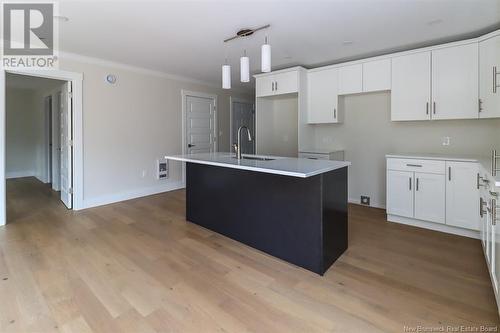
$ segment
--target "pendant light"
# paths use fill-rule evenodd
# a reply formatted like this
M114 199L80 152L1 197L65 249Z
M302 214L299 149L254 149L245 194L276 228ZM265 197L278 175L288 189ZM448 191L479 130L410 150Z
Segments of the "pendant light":
M266 36L265 40L265 44L262 45L261 50L261 71L264 72L271 72L271 47L268 43L268 37Z
M240 59L240 78L241 82L249 82L250 80L249 58L249 57L246 56L246 51L245 49L244 54Z
M225 89L231 89L231 69L230 65L227 64L227 58L226 61L224 65L222 67L222 88Z

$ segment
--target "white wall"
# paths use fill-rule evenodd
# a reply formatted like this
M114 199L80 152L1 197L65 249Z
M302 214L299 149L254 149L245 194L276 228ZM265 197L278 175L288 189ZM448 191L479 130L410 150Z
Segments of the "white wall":
M258 154L294 157L298 156L298 103L297 94L291 95L278 96L270 98L258 98L256 108L256 148Z
M386 180L385 167L385 154L395 152L444 153L489 156L490 150L494 147L500 148L500 119L473 120L390 122L390 93L385 92L347 96L343 98L345 117L344 124L315 125L315 145L320 148L345 148L345 159L351 161L352 165L349 169L349 199L359 200L361 194L370 196L373 205L385 207ZM442 138L449 135L452 143L448 146L442 146Z
M36 108L34 91L27 89L20 89L7 87L6 92L6 177L11 178L33 176L37 175L37 158L36 149L38 145Z
M218 100L219 151L229 151L229 95L252 99L253 96L223 90L218 88L190 82L119 65L89 61L81 58L63 58L59 69L83 73L83 102L84 200L85 206L91 206L163 191L181 185L181 164L173 162L170 167L170 179L166 181L156 181L155 160L167 154L178 154L182 153L181 140L181 118L182 114L181 89L217 94ZM106 74L114 74L118 77L116 85L110 85L105 82Z

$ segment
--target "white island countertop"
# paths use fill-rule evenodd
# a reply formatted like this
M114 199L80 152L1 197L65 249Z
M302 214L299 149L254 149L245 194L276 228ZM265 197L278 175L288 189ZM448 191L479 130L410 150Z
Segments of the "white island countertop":
M305 178L317 175L352 165L346 161L317 160L272 156L246 155L242 156L255 157L265 157L273 160L240 159L239 161L235 156L235 154L219 152L221 153L203 153L180 155L166 155L165 159L194 163L223 167L253 171L281 175Z

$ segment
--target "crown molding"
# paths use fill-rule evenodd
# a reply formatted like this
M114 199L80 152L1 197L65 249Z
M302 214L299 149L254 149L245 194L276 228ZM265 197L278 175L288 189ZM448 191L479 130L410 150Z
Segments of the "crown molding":
M185 76L173 74L161 71L149 69L143 67L131 65L113 61L95 57L85 56L74 53L62 51L59 51L59 58L64 59L73 60L81 62L88 63L105 67L109 67L123 70L145 75L153 76L170 80L190 83L218 89L218 90L222 90L221 86L212 82L200 80ZM238 93L250 95L252 94L251 90L235 89L230 90Z

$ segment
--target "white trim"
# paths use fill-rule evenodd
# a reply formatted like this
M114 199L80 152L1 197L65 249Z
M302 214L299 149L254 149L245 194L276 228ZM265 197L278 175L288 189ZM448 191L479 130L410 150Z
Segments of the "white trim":
M143 67L136 66L117 62L100 58L85 56L69 52L64 52L59 52L59 57L63 59L73 60L81 62L88 63L105 67L110 67L146 75L178 81L196 84L214 88L222 89L221 85L218 83L191 78L186 76L173 74L157 70L148 69ZM232 91L248 94L252 89L248 90L236 88L232 88Z
M84 194L83 183L83 105L82 101L83 97L83 74L74 72L55 70L10 70L1 69L0 72L0 226L6 224L6 204L5 181L5 118L6 114L5 105L5 77L7 73L38 77L72 82L73 90L73 140L74 144L73 149L73 209L78 210L83 208L83 192Z
M232 152L233 142L233 134L232 136L233 127L232 123L233 117L233 102L235 102L245 104L250 104L253 106L253 110L255 111L255 105L255 101L243 98L236 97L230 96L230 120L229 143L229 152ZM254 153L256 152L255 137L255 133L252 133L252 135L254 140L255 150L254 148ZM256 116L255 112L254 112L254 130L255 132L256 122Z
M479 231L464 229L443 224L436 223L404 217L393 215L388 214L386 219L390 222L393 222L408 225L441 232L463 236L471 238L480 239L480 235Z
M21 178L30 177L36 177L36 173L35 170L27 170L23 171L16 171L6 172L5 177L7 179Z
M215 116L214 127L215 149L217 153L219 140L218 131L218 96L215 94L211 94L198 92L182 89L181 92L182 118L181 127L182 125L182 136L181 140L182 148L181 146L182 155L186 154L186 101L186 97L189 96L196 97L213 99L215 107L214 118ZM185 182L185 163L183 163L182 170L182 181Z
M119 202L133 199L157 194L176 190L184 188L185 184L181 181L176 181L178 182L174 182L133 190L120 193L112 194L95 198L85 199L84 202L84 207L85 209Z
M52 119L53 115L52 104L52 95L50 94L43 97L44 113L44 142L45 168L44 183L52 183L52 149L50 146L50 142L52 141L52 137L51 128L53 131L52 124L53 126Z
M419 48L415 48L403 51L395 52L390 52L379 56L369 57L351 61L344 61L340 60L337 62L331 65L324 66L308 69L308 72L313 72L342 67L351 65L360 64L372 61L387 59L391 59L397 57L418 53L425 52L429 52L435 50L452 47L470 44L478 43L486 39L491 38L495 36L500 34L500 30L497 30L488 34L475 38L466 39L453 42L445 43L438 44L426 47ZM266 73L265 75L275 74L277 72L272 72L270 73ZM259 74L260 77L263 74ZM256 74L255 77L259 77Z

